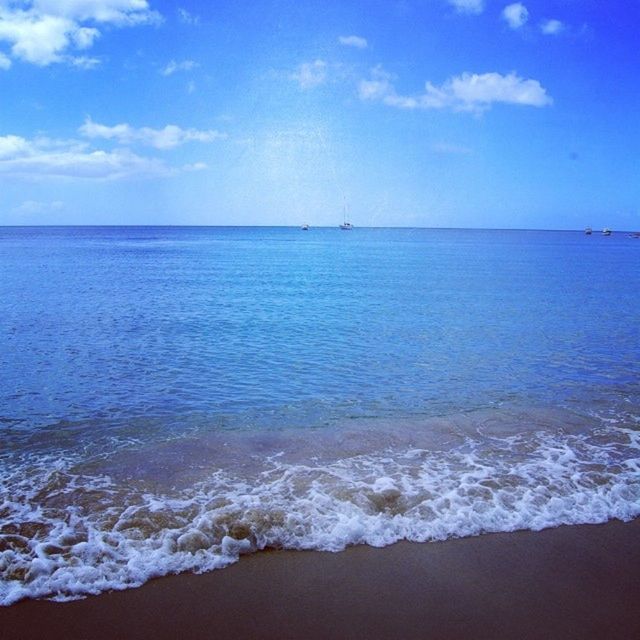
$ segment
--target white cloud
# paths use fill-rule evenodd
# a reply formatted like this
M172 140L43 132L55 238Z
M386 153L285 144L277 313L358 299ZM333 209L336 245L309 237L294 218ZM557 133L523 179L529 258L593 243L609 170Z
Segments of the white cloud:
M30 147L28 142L24 138L13 135L8 135L6 136L0 136L0 160L12 157L26 153Z
M522 3L518 2L509 5L504 8L502 12L502 17L508 24L511 29L519 29L526 23L529 17L529 13L525 6Z
M556 35L564 30L564 24L559 20L555 19L551 19L545 21L541 23L540 28L542 33L546 35Z
M465 14L480 14L484 9L484 0L448 0L449 4L453 6L458 13Z
M325 83L327 76L327 63L321 60L316 60L313 62L300 64L295 72L291 74L290 78L297 81L301 89L310 89Z
M172 175L176 172L158 159L141 157L128 150L121 149L110 152L87 149L85 145L74 141L59 141L42 138L30 140L17 136L8 135L0 138L0 175L12 176L32 179L45 177L99 179L109 180L139 176L151 177Z
M183 8L177 8L178 20L184 24L192 25L196 25L200 24L200 17L196 15L192 14Z
M43 14L63 16L76 21L82 22L91 20L100 23L108 23L121 26L159 22L161 18L157 12L150 10L148 0L24 0L20 1L9 0L9 4L31 5L37 11Z
M367 40L362 37L354 35L348 36L340 36L339 41L342 45L363 49L367 48L368 44Z
M162 150L171 149L188 142L194 141L206 143L226 137L224 133L214 130L183 129L175 125L168 125L161 129L154 129L149 127L135 128L125 123L109 126L93 122L89 117L79 129L79 132L87 138L99 138L117 141L122 144L131 144L136 142Z
M9 57L4 54L0 52L0 70L8 70L11 66L12 63Z
M119 27L155 23L161 20L160 15L150 9L148 0L0 0L0 43L8 43L11 57L42 66L62 62L73 63L76 59L66 53L70 50L84 50L90 48L101 34L96 25L109 25Z
M161 72L163 76L168 76L180 71L189 71L199 66L199 64L192 60L186 60L179 62L174 61L176 60L171 60L167 65Z
M58 16L40 15L25 11L13 11L0 8L0 40L11 44L11 56L36 64L45 65L62 60L61 52L70 45L77 26L73 21Z
M390 95L395 94L395 91L391 83L392 76L384 71L382 67L379 65L371 70L371 78L367 80L361 80L358 86L359 97L363 100L383 100Z
M86 49L91 47L96 39L101 35L97 28L79 27L72 35L75 46L79 49Z
M478 113L488 110L495 103L501 103L541 107L551 104L552 100L537 80L519 78L514 72L504 76L495 72L480 74L464 73L449 79L439 86L427 82L423 93L413 96L404 96L397 93L392 82L393 77L379 66L371 70L371 78L360 82L358 88L359 97L366 101L378 101L390 106L405 109L446 109Z
M85 69L92 69L100 64L100 59L93 57L79 56L77 57L68 57L68 63L78 68Z

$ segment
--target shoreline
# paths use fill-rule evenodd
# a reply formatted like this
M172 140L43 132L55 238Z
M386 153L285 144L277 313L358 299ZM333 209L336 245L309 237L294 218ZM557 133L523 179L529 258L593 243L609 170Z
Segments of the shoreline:
M230 567L201 575L183 574L155 579L138 588L106 593L67 603L27 600L0 609L0 627L7 638L18 640L36 638L59 639L168 638L295 638L404 639L421 638L563 638L640 638L640 517L630 522L611 521L601 525L569 525L537 532L521 531L426 543L401 542L384 548L356 546L339 553L308 551L268 551L251 554Z

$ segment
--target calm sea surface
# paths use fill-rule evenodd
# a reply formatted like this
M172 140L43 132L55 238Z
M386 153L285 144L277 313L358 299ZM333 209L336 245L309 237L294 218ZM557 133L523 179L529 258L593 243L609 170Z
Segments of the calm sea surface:
M9 604L23 597L67 598L138 585L151 577L179 571L204 571L227 565L243 553L267 547L339 550L350 544L386 545L403 538L423 541L498 531L633 518L640 513L640 241L619 233L608 237L571 232L394 229L190 228L0 228L0 603Z

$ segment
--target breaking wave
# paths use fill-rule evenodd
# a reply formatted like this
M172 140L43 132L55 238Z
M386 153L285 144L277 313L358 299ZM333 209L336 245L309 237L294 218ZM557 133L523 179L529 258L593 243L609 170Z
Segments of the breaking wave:
M108 590L135 587L154 577L186 571L204 572L230 565L243 554L267 548L339 551L350 545L365 544L381 547L403 539L420 542L523 529L537 530L562 524L599 523L614 518L629 520L640 514L640 431L601 424L579 433L549 430L503 435L466 434L445 446L427 448L408 442L385 443L379 449L369 446L338 455L291 454L281 440L251 455L241 451L236 464L201 464L185 476L152 471L164 481L152 481L140 468L180 457L180 445L167 442L163 453L127 446L87 466L84 455L30 454L4 456L0 492L0 604L8 605L26 597L67 600ZM229 452L239 440L215 443L221 459L233 459ZM190 446L206 450L206 446L194 440Z

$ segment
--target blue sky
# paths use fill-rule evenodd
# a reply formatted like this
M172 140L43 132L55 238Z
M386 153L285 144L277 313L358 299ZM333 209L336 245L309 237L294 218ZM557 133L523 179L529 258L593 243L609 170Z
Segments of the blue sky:
M141 0L0 0L0 224L337 224L345 199L355 226L567 228L596 227L640 229L640 0L561 0L512 2L491 0L344 0L340 2L275 0L201 2Z

